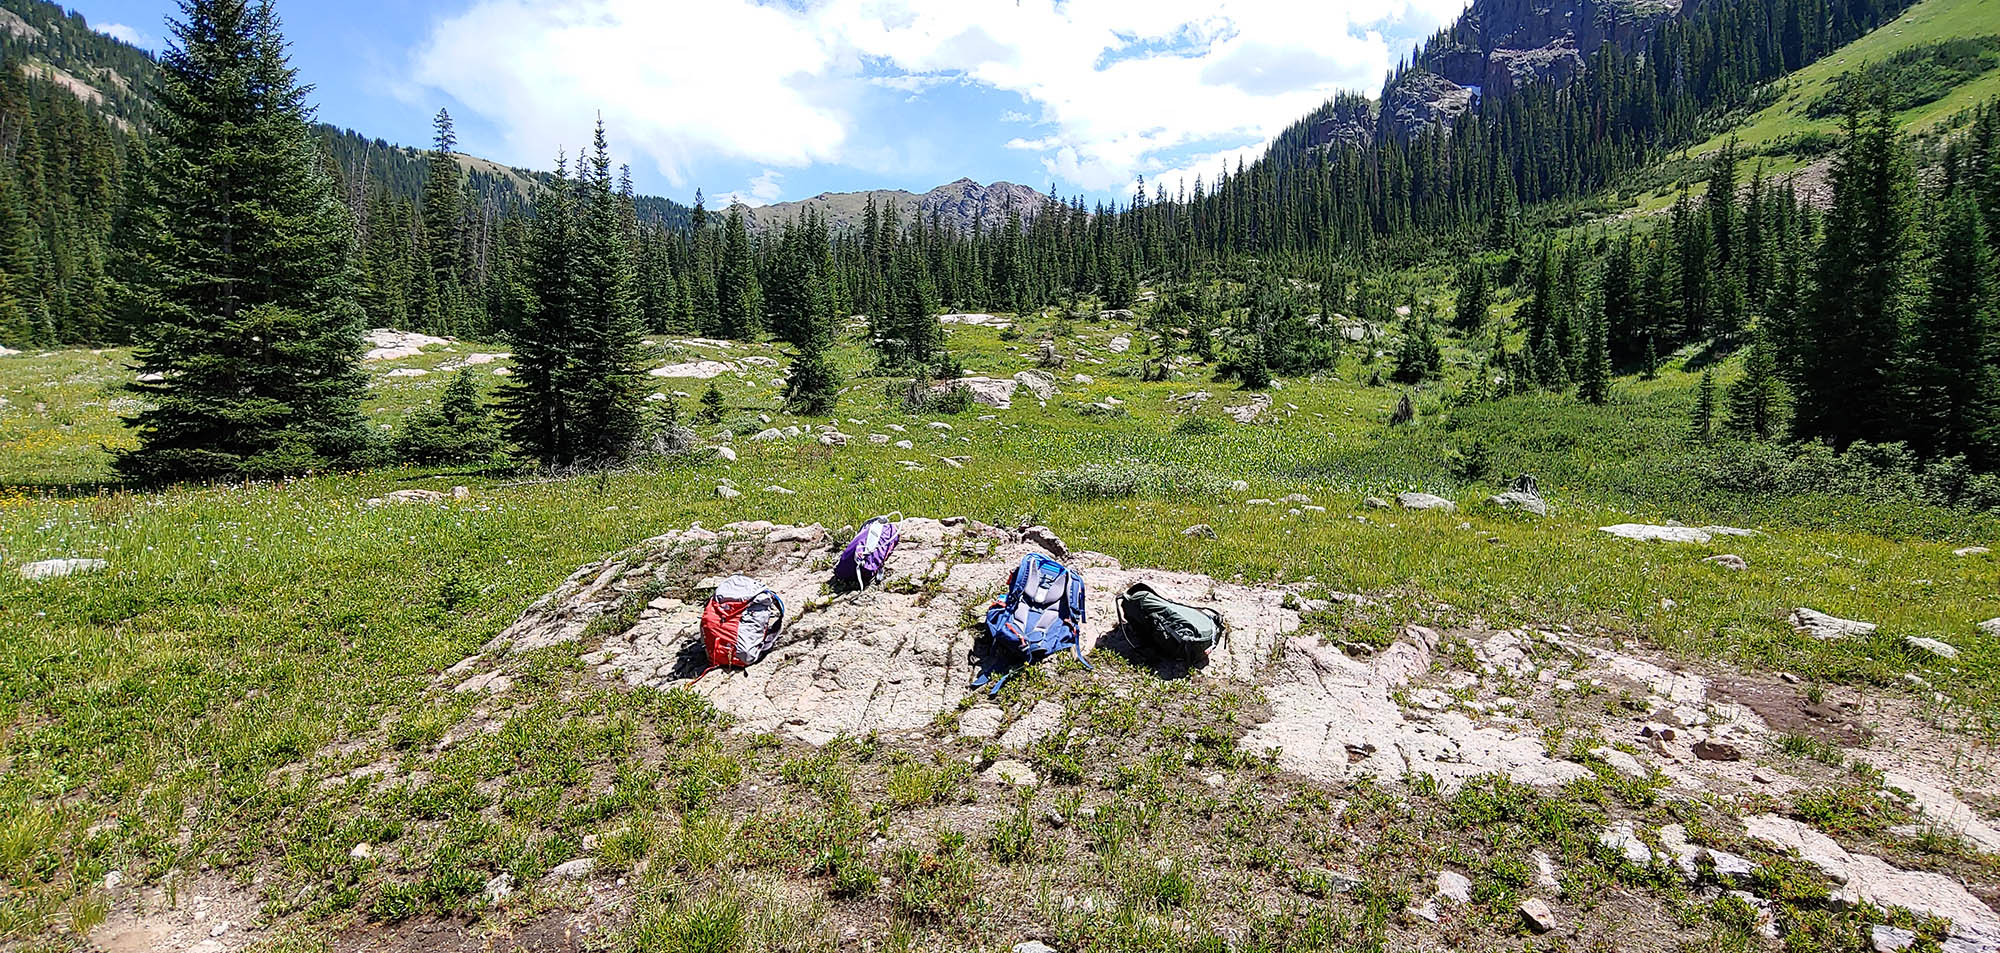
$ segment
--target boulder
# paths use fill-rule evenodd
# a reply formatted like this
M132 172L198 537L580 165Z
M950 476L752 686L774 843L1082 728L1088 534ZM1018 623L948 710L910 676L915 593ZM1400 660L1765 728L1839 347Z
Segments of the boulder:
M956 388L964 388L975 403L998 409L1009 409L1018 384L1013 380L1002 380L984 377L963 377L955 381L945 382L933 386L933 393L944 393Z
M1131 338L1126 335L1120 335L1111 339L1107 345L1107 350L1113 353L1125 353L1129 351L1131 346Z
M2000 915L1951 876L1925 871L1904 871L1872 855L1849 852L1828 836L1793 818L1767 814L1747 817L1742 821L1749 836L1779 849L1792 851L1841 886L1834 898L1848 904L1863 902L1884 908L1901 906L1920 916L1935 916L1950 922L1949 934L1943 949L1987 952L2000 947Z
M64 558L25 563L17 571L24 580L39 581L101 571L109 567L109 563L103 559L85 558Z
M1404 509L1456 512L1457 508L1455 503L1447 499L1427 493L1407 492L1398 495L1397 501Z
M1051 399L1056 394L1056 382L1054 376L1042 371L1023 371L1016 374L1013 379L1017 385L1030 391L1038 400L1045 401ZM1078 375L1080 383L1090 383L1089 379L1084 375Z
M1987 620L1978 624L1977 628L1983 633L1996 638L2000 638L2000 617Z
M1863 637L1874 634L1878 628L1876 624L1836 617L1810 608L1801 607L1794 610L1790 618L1791 624L1800 632L1817 639L1827 640L1851 637Z
M1112 309L1101 311L1098 316L1099 320L1107 322L1135 320L1136 316L1134 312L1128 309Z
M1538 516L1547 516L1549 512L1548 504L1538 495L1528 492L1510 490L1487 498L1489 504L1505 509L1523 511Z

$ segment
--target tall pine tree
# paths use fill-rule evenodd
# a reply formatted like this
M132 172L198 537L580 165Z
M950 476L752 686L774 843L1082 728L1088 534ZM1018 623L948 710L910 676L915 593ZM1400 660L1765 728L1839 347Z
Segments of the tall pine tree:
M277 18L268 4L233 0L183 0L156 83L147 169L124 232L130 322L141 381L131 388L150 405L135 417L139 446L117 457L121 473L145 481L276 476L349 460L369 444L359 406L366 384L356 365L362 349L363 314L348 263L354 226L312 136L310 108L287 58Z

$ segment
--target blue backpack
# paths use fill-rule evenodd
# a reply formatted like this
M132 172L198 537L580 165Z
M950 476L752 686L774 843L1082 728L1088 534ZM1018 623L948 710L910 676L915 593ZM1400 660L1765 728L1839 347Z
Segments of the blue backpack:
M974 688L993 682L991 694L997 694L1009 675L1023 667L1037 663L1068 649L1087 670L1091 668L1081 652L1080 629L1086 618L1086 588L1081 575L1046 555L1035 553L1024 556L1012 577L1006 599L994 603L985 616L985 637L994 651L994 669L1005 663L1014 663L996 680L991 671L980 674L973 684Z

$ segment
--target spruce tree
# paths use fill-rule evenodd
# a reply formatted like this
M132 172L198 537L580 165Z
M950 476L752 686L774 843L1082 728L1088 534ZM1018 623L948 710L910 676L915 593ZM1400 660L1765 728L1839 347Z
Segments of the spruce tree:
M1751 345L1745 357L1744 375L1730 385L1725 396L1724 432L1740 439L1761 441L1771 439L1780 429L1785 397L1785 388L1777 373L1775 349L1766 330L1760 327L1752 333Z
M423 237L427 247L422 249L428 282L419 322L434 333L458 334L467 333L464 311L466 304L461 271L464 238L461 175L455 152L456 138L452 119L447 111L441 108L434 119L435 137L422 196Z
M1700 377L1690 423L1690 435L1698 442L1705 444L1712 442L1716 403L1716 388L1713 367L1705 367Z
M1578 375L1579 397L1589 403L1601 406L1609 401L1611 374L1608 322L1601 309L1593 309L1594 313L1589 320L1589 326Z
M580 414L576 462L601 464L619 461L631 452L642 430L643 406L640 384L643 372L639 362L642 330L621 202L612 187L611 167L604 125L600 118L595 127L590 160L579 179L576 295L577 312L571 317L578 334L573 390Z
M1420 315L1412 318L1406 327L1390 379L1395 383L1413 385L1422 383L1441 371L1442 363L1441 351L1431 331L1429 322Z
M1856 113L1849 113L1845 140L1832 172L1832 207L1827 211L1810 303L1801 320L1802 355L1793 431L1801 438L1821 437L1841 448L1856 440L1894 440L1901 430L1896 355L1911 299L1909 175L1893 118L1886 107L1877 107L1865 122Z
M698 417L699 421L706 425L716 425L722 422L725 406L723 395L716 384L711 381L702 396L701 401L702 408Z
M507 436L527 454L548 464L567 464L577 459L581 424L573 404L574 375L581 346L580 331L570 319L578 309L577 252L579 246L575 188L569 177L567 159L558 157L554 181L537 192L525 260L524 312L514 319L513 373L500 396L500 412Z
M715 288L717 323L712 333L724 338L747 341L756 333L760 322L753 251L740 205L732 204L726 220L724 246Z
M806 250L795 240L782 246L773 265L767 300L773 325L785 328L796 351L786 385L786 404L795 413L811 416L825 415L836 403L840 381L828 355L835 339L833 318L825 303L823 287L817 271Z
M359 371L363 317L349 263L353 224L315 143L305 93L288 63L277 18L268 5L236 0L185 0L157 75L147 169L123 231L128 314L141 381L130 388L150 405L134 418L139 444L116 459L121 474L143 481L277 476L350 460L369 444L359 405L366 383Z
M1455 304L1454 328L1463 334L1475 333L1486 320L1491 302L1491 295L1487 280L1486 270L1478 261L1471 261L1461 268Z
M2000 451L1982 438L1996 422L1995 358L1995 279L1980 209L1967 189L1959 188L1944 198L1932 244L1927 295L1916 310L1903 360L1907 435L1914 448L1927 455L1970 454L1981 464L2000 462Z

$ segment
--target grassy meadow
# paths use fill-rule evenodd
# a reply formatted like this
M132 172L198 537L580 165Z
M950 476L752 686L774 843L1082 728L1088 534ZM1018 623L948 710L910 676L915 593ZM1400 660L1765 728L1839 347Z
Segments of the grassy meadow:
M1418 423L1389 426L1399 389L1362 384L1381 366L1352 348L1336 374L1283 381L1258 421L1241 425L1219 412L1251 398L1189 366L1167 383L1136 379L1147 337L1130 326L1030 316L1018 333L954 326L949 341L970 374L1011 378L1045 333L1060 333L1059 396L938 419L905 414L854 340L841 345L850 384L832 420L798 420L781 413L777 369L754 364L720 377L729 429L738 460L702 454L554 481L511 470L384 470L267 484L136 492L109 484L108 449L127 445L126 353L76 351L0 357L0 884L0 945L69 950L105 915L104 877L166 886L203 869L234 876L286 930L271 949L330 949L343 925L478 911L480 886L496 870L530 885L595 835L613 865L651 859L622 947L630 949L805 949L817 900L690 892L694 871L759 869L753 850L805 850L761 828L696 811L706 794L774 773L822 800L824 822L866 831L959 790L957 768L901 753L863 760L852 783L880 771L884 802L862 805L811 758L854 757L724 739L724 722L688 692L629 691L586 675L577 644L541 652L516 689L524 701L501 726L474 718L475 700L429 691L436 673L472 653L579 566L669 529L755 519L842 527L881 512L1050 526L1072 546L1151 566L1383 596L1390 615L1336 625L1568 625L1696 658L1918 697L1935 720L1988 740L2000 737L2000 645L1974 624L2000 615L2000 561L1952 550L2000 543L2000 517L1849 496L1754 497L1704 488L1685 433L1694 377L1679 354L1657 380L1621 379L1608 409L1542 396L1452 410L1437 390L1417 394ZM933 850L837 867L832 898L886 874L904 949L977 946L933 918L969 888L968 844L943 829ZM462 343L372 365L371 421L388 428L444 387L443 366L497 346ZM1672 521L1752 527L1761 534L1698 545L1639 543L1599 533L1601 524ZM1881 624L1878 636L1826 644L1795 634L1784 618L1798 605ZM1102 861L1134 895L1176 895L1171 871L1143 851ZM1543 520L1481 503L1518 472L1534 472L1555 513ZM655 342L654 364L783 356L767 346ZM14 567L61 556L107 559L105 572L30 584ZM1431 491L1459 501L1458 514L1367 508L1365 497ZM842 449L807 439L751 442L768 418L851 434ZM443 505L367 505L388 490L463 486L472 496ZM1072 949L1140 949L1107 938L1141 936L1084 918ZM403 839L422 861L354 860L350 846ZM692 417L705 381L648 378ZM1387 892L1331 936L1363 947ZM744 934L735 946L686 943L709 917ZM1963 653L1947 664L1904 645L1906 635L1946 639ZM1026 850L1031 835L997 830L993 852ZM1750 565L1734 573L1701 560L1729 551ZM1200 390L1212 397L1192 414L1168 398ZM1257 503L1298 493L1325 510ZM1214 540L1182 535L1197 522L1214 526ZM877 432L915 446L871 445Z

